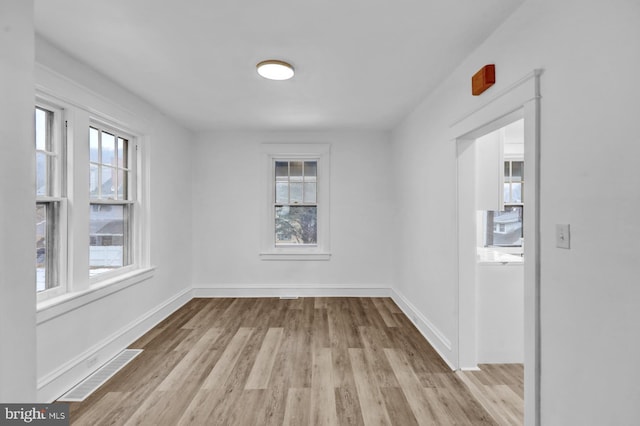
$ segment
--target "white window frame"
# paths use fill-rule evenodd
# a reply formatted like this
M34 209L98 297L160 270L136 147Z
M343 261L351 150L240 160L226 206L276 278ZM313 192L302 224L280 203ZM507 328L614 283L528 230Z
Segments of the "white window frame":
M482 231L483 239L482 243L483 247L496 251L512 254L523 254L524 242L520 245L506 246L492 245L488 245L485 237L488 224L488 219L487 214L485 211L482 217L482 222L477 225L482 227ZM501 173L502 178L501 180L503 185L507 182L503 172L504 168L504 163L509 163L509 174L510 194L511 192L511 188L512 162L524 162L524 155L509 155L505 154L503 157ZM522 208L524 218L524 202L516 203L518 202L504 202L504 199L501 204L504 208L513 206ZM522 183L521 187L524 192L524 177L519 181L515 183ZM503 194L504 190L502 186L500 194ZM524 229L524 220L523 222L523 231ZM493 230L496 232L501 232L497 230Z
M110 271L101 273L90 277L90 283L93 285L133 271L139 268L140 244L140 237L136 219L137 213L137 207L141 204L137 202L138 187L137 182L138 161L137 157L138 147L138 138L133 134L115 126L104 120L94 117L90 121L87 133L93 128L113 134L116 138L121 137L127 140L127 169L130 173L127 180L127 197L123 200L117 200L102 198L96 199L89 197L89 206L94 205L103 205L126 206L128 211L125 226L127 229L128 235L125 243L128 247L126 248L129 259L129 263L123 266ZM92 163L87 160L87 168ZM90 250L89 242L86 250ZM86 266L90 269L90 264Z
M55 270L48 273L55 273L57 286L37 292L36 300L40 302L57 297L67 292L67 228L67 195L66 121L65 109L57 103L43 96L37 96L34 105L34 114L37 107L49 111L53 114L51 130L51 148L50 155L53 164L47 178L51 187L50 194L44 195L36 195L36 204L46 204L50 206L57 204L55 211L47 218L54 220L47 227L55 242L55 247L47 252L47 256L51 256L49 263ZM36 148L35 152L40 152Z
M503 184L509 184L509 189L510 199L512 198L511 195L513 191L513 183L521 183L521 191L524 191L524 176L518 181L512 181L513 167L513 162L522 162L524 166L524 160L520 158L513 156L507 156L505 155L503 163L509 163L509 180L507 183L507 176L503 175ZM523 201L515 202L503 200L503 203L505 206L510 205L524 205Z
M60 184L60 197L47 197L61 202L59 230L58 270L60 286L37 293L38 322L57 316L118 291L146 280L153 276L155 269L150 263L149 174L149 153L145 148L149 143L149 136L143 132L135 129L136 117L124 114L120 120L118 110L108 108L104 114L85 104L80 104L38 88L35 105L58 112L60 127L59 142L63 148ZM130 229L132 263L129 265L89 277L89 203L109 203L90 198L89 189L90 169L89 128L91 124L129 137L129 165L134 169L128 183L130 193L135 194L135 198L126 202L132 209ZM95 99L97 105L104 105Z
M293 143L263 143L262 148L262 159L263 165L261 179L263 183L264 193L262 212L261 238L259 255L261 260L329 260L331 256L330 243L330 144L311 143L307 144ZM317 161L317 243L313 245L276 245L275 236L275 161Z

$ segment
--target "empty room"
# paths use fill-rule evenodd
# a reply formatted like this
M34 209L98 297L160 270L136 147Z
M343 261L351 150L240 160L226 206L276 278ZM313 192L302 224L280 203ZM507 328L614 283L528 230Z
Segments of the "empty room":
M519 0L342 1L0 0L0 424L153 425L634 425L640 417L640 166L640 84L640 3L636 0L589 1Z

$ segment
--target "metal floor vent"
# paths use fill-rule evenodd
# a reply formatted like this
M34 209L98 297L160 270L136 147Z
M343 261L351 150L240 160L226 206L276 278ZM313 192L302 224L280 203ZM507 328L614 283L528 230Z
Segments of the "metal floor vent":
M142 349L125 349L73 388L58 399L57 401L64 402L79 402L85 399L143 351Z

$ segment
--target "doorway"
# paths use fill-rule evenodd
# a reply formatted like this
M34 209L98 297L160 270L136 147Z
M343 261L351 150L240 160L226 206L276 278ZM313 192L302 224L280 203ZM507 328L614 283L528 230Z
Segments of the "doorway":
M476 248L475 280L477 364L524 364L524 263L526 256L523 245L524 239L524 222L527 216L527 208L522 197L528 187L524 173L524 119L520 119L477 139L474 147L476 152L475 183L475 205L476 225L475 240L467 241Z
M526 256L524 249L524 223L526 212L523 195L527 188L524 172L524 120L520 110L509 116L516 120L479 137L458 142L458 184L460 197L458 214L460 231L459 239L461 258L460 268L461 290L473 289L471 294L461 293L460 298L473 305L474 316L467 315L469 342L461 342L462 355L466 355L458 375L476 398L498 423L522 425L524 420L524 263Z
M527 188L524 192L523 203L527 209L523 225L524 313L524 390L525 408L524 419L526 425L539 425L540 415L540 354L539 285L540 277L539 254L540 229L539 222L540 82L541 70L536 70L499 92L479 107L465 115L451 125L451 140L457 144L458 192L458 337L457 345L458 361L457 368L461 370L474 370L478 367L476 276L477 250L476 246L477 232L477 218L475 202L475 186L462 184L475 178L475 140L522 118L524 131L524 174L527 180Z

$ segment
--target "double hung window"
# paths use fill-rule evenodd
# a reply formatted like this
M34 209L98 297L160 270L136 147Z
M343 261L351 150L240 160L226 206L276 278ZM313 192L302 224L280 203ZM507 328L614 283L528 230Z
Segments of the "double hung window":
M35 251L36 289L39 308L45 309L73 298L61 297L68 293L90 293L111 284L122 283L126 285L137 282L140 276L151 273L148 255L148 221L142 219L149 213L140 203L140 194L144 194L142 174L144 163L138 154L140 138L82 108L56 99L43 93L39 95L34 109L35 151L36 235L34 247Z
M35 121L36 191L36 239L35 243L36 289L38 293L48 291L52 293L61 286L61 253L64 239L62 233L64 216L62 170L64 166L63 155L63 141L61 127L61 110L42 104L35 107Z
M264 176L266 201L263 212L263 227L260 256L264 260L326 260L330 259L329 202L330 144L283 144L264 144L265 161Z
M303 161L283 161L275 160L275 203L274 207L275 227L275 246L290 245L317 245L317 160Z
M523 218L524 208L523 201L524 179L524 161L504 161L504 207L502 211L486 211L485 234L485 246L490 247L521 247L523 234Z
M131 136L92 123L89 129L90 178L89 183L90 203L89 226L89 270L92 277L96 275L132 264L131 229L134 197L132 185L131 150Z

